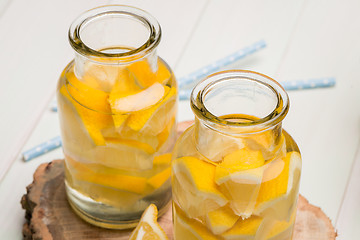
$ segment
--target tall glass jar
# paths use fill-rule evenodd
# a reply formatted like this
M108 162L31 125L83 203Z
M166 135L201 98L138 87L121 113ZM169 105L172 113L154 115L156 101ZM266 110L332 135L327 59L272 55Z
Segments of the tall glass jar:
M75 52L75 58L64 70L58 82L57 97L63 147L65 158L65 179L67 195L70 204L77 214L88 222L102 227L119 229L133 227L137 223L146 207L151 203L155 203L161 215L171 198L170 173L171 152L175 139L175 132L177 108L177 87L175 78L169 66L155 53L161 37L161 30L157 21L148 12L129 6L111 5L97 8L85 12L74 21L69 30L69 41Z
M237 239L258 239L287 240L291 239L295 218L301 168L301 158L298 147L290 135L282 129L282 121L288 112L289 106L288 96L282 87L276 82L270 78L261 74L249 71L234 70L217 73L208 77L197 85L192 92L191 101L191 106L195 116L195 124L185 131L176 144L173 154L172 173L174 229L175 240L187 239L220 239L224 240Z

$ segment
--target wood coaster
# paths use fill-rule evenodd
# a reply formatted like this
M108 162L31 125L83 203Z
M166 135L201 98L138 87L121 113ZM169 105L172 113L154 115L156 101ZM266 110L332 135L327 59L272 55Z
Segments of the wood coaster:
M54 160L53 162L41 164L35 172L33 182L27 188L27 193L22 197L21 201L22 207L26 210L25 217L27 221L23 227L23 235L25 240L35 239L38 240L62 240L105 239L110 240L114 239L121 240L127 240L131 234L131 230L110 230L97 227L90 224L84 221L73 212L66 198L64 180L64 160ZM321 209L310 204L305 198L300 195L298 203L297 216L294 231L293 240L331 240L335 239L337 234L328 217L323 213ZM167 212L159 219L159 223L171 240L172 238L172 213L170 207ZM192 122L181 122L178 127L179 132L183 132Z

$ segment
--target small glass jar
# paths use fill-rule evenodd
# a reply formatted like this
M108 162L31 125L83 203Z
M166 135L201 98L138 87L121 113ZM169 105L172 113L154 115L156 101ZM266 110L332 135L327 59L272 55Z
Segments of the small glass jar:
M91 223L102 227L121 229L135 226L148 205L153 202L162 214L171 198L170 173L171 151L175 141L175 135L177 107L177 84L170 67L155 52L161 38L160 24L149 13L133 7L120 5L110 5L93 9L84 13L73 22L69 30L69 41L75 52L75 59L69 63L62 73L58 83L57 94L58 107L65 162L65 179L67 196L71 206L79 216Z
M174 232L175 239L179 240L186 239L258 239L285 240L291 240L295 219L301 169L301 158L298 147L290 135L282 129L282 121L288 112L289 106L288 95L278 83L265 75L249 71L234 70L221 72L211 75L197 85L194 89L191 96L191 106L195 116L195 124L186 130L176 143L173 153L172 168L172 177Z

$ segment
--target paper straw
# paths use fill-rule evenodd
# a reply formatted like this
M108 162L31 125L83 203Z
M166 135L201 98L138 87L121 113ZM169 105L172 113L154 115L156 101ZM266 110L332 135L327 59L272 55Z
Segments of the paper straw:
M61 146L62 144L60 136L58 136L54 138L47 141L24 152L23 151L22 157L25 162L26 162L34 158L44 154Z
M287 91L300 90L304 89L325 88L334 86L336 82L335 78L329 77L331 78L321 78L305 80L289 81L279 83L284 87L284 89ZM184 89L179 91L179 99L182 100L186 100L190 99L190 96L192 89Z
M194 72L178 80L180 89L187 85L194 83L202 79L210 74L215 72L222 68L231 64L267 46L264 40L261 40L230 55L225 57Z
M284 88L284 89L288 91L306 89L321 88L325 88L334 86L336 82L335 78L331 77L327 78L320 78L304 80L291 81L281 82L281 84Z

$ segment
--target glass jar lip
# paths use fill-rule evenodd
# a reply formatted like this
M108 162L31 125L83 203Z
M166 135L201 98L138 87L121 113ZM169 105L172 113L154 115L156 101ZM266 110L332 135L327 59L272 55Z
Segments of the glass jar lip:
M139 8L131 6L114 4L115 5L106 5L97 7L86 11L79 15L72 23L68 31L68 36L70 44L76 52L86 57L107 58L105 59L114 58L118 61L124 60L128 62L140 59L151 53L158 45L161 39L161 27L157 20L149 13ZM81 39L80 32L83 26L90 21L94 20L97 18L109 14L114 14L125 15L128 17L136 19L140 21L149 28L149 37L147 41L138 48L121 53L113 53L103 52L92 48L85 44Z
M254 71L246 70L226 70L209 75L195 86L191 93L190 102L191 107L195 115L213 128L217 126L221 126L225 128L235 128L241 132L252 132L256 129L260 131L276 125L282 121L289 111L289 98L287 93L279 83L273 79L263 74ZM207 109L204 100L205 96L214 85L230 79L244 79L253 81L266 87L272 90L277 99L276 107L266 116L253 121L241 122L230 121L215 115Z

